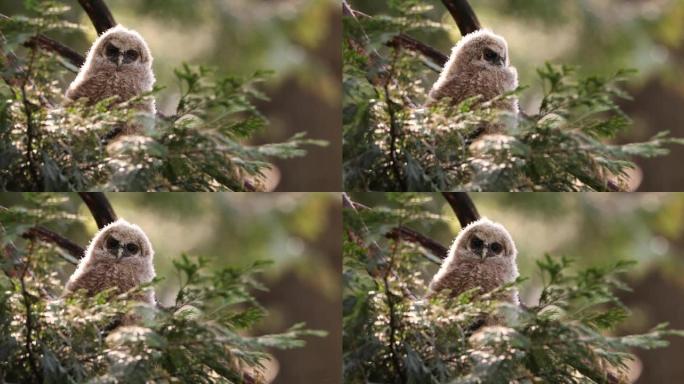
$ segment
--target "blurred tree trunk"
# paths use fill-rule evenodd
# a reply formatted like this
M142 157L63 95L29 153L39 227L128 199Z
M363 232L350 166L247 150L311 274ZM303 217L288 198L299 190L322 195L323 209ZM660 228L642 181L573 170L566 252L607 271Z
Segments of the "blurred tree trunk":
M653 268L650 272L637 282L629 283L634 291L624 295L623 299L626 305L636 313L644 317L642 320L644 324L650 327L662 322L669 322L671 329L684 329L684 305L684 292L680 283L673 281L672 276L666 276L657 268ZM641 384L654 383L681 383L684 376L684 364L680 363L684 354L684 338L671 336L667 340L671 343L668 348L645 351L640 350L636 353L642 364L642 372L637 382Z
M285 274L277 281L269 283L269 292L256 293L257 299L265 306L286 315L278 321L284 324L292 324L305 321L308 329L327 330L329 334L325 338L310 337L306 338L307 344L305 348L284 351L278 350L272 352L281 367L274 383L281 384L316 383L325 384L337 384L341 381L342 343L342 301L341 284L342 266L341 262L342 242L342 218L341 203L333 202L328 209L326 227L324 233L312 246L315 252L325 256L325 260L336 280L329 283L340 291L332 298L313 285L307 285L305 281L293 271ZM277 309L284 306L288 308L281 310ZM270 333L275 330L265 330Z
M684 137L684 92L678 84L668 83L663 83L664 76L658 76L650 79L637 90L629 92L635 100L623 103L624 110L635 122L635 128L626 140L648 140L656 131L669 130L672 137ZM670 145L671 155L652 159L638 159L636 162L644 173L644 178L638 190L658 192L663 191L684 191L684 172L680 172L680 166L684 161L684 147L680 145ZM673 61L684 67L684 50L669 51Z
M681 264L684 259L684 235L670 242L671 250L672 258L669 263L655 263L648 272L635 281L628 282L633 291L620 295L624 302L635 314L639 315L639 321L647 328L663 322L668 322L671 329L684 329L684 299L683 281L680 274L671 270L677 268L681 271ZM666 348L647 351L643 350L638 351L637 356L641 361L643 370L637 382L638 384L663 383L680 383L684 377L684 365L679 363L684 355L684 338L671 336L667 340L672 344ZM624 329L629 333L635 329Z
M342 132L341 128L342 120L341 99L331 103L321 97L321 91L317 94L293 78L288 78L280 87L269 94L271 101L259 105L260 110L282 129L269 136L266 141L277 141L286 139L298 132L307 131L307 138L327 140L330 144L326 147L307 147L308 155L302 158L274 161L283 176L276 190L281 191L341 191ZM329 29L326 37L314 51L310 52L313 57L335 75L334 84L341 84L342 76L341 38L342 40L341 7L334 7L327 16ZM338 89L338 99L340 94Z

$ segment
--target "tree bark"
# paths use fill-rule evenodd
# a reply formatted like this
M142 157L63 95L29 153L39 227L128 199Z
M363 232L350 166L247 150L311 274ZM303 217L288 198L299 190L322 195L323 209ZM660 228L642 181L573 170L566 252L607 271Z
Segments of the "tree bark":
M474 11L467 0L442 0L442 2L449 12L456 23L462 35L464 36L470 33L478 30L482 28L480 23Z
M52 243L64 250L76 259L84 258L85 252L84 248L70 240L42 226L36 226L23 233L22 237L29 239L37 239L46 242Z
M117 220L117 216L104 193L100 192L79 192L80 197L88 207L97 224L98 228L101 229L105 226Z
M98 34L100 35L109 29L117 25L117 24L109 9L103 0L79 0L79 3L88 15Z
M480 219L480 215L477 210L472 200L466 192L443 192L442 194L449 204L456 215L462 228L471 223Z

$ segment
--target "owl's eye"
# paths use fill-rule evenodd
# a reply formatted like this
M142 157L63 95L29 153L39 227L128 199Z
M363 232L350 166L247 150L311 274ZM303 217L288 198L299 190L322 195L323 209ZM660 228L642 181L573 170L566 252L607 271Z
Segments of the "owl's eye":
M128 243L127 245L126 243L126 249L129 253L134 254L138 252L139 248L136 244L132 243Z
M106 50L106 55L110 57L114 56L118 56L119 52L119 49L110 43L110 44L107 45Z
M106 242L106 247L109 249L114 249L118 248L119 244L119 241L112 237L109 237Z
M139 55L135 50L126 50L124 54L124 61L129 63L134 61L138 59Z
M488 48L485 48L484 51L483 55L485 60L493 64L498 64L503 62L502 58L499 55L499 54Z
M481 239L477 237L473 237L470 242L470 247L473 249L480 249L483 247L484 243Z
M503 246L499 243L497 242L495 242L490 245L490 250L495 254L499 254L503 250Z

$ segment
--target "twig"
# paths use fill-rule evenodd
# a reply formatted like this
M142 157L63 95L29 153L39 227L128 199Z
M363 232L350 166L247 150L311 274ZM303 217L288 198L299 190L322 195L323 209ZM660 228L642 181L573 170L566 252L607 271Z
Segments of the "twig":
M395 311L394 300L395 296L391 291L389 281L389 276L393 269L398 244L395 244L391 256L390 254L389 264L383 275L383 282L389 314L389 328L390 332L389 337L389 345L393 366L402 383L406 383L407 382L405 373L401 366L401 361L398 353L396 349L396 337L397 321Z
M79 192L79 195L88 207L97 224L98 228L101 229L108 224L117 220L117 216L107 198L102 192Z
M79 0L79 3L88 15L96 30L99 35L111 28L117 25L117 24L109 9L103 0Z
M354 242L361 247L368 249L369 255L372 258L377 262L374 264L379 266L383 264L382 260L382 248L373 240L367 245L363 239L369 233L369 229L367 228L366 224L362 222L363 237L359 235L350 229L347 229L347 233ZM357 215L359 206L350 199L347 193L343 193L343 207L345 208L352 209ZM373 276L377 278L379 270L367 270Z
M32 106L28 98L26 90L27 84L29 83L35 58L35 51L32 49L27 70L25 71L24 78L20 87L23 108L26 119L27 128L26 139L26 159L28 163L30 174L34 184L32 189L39 190L42 183L41 182L39 173L33 155L33 142L35 138L36 132L33 120Z
M384 94L387 106L387 112L389 117L390 127L390 154L391 168L395 178L402 191L406 191L407 187L406 182L402 176L397 154L396 142L399 134L399 128L395 112L395 103L392 101L389 89L389 82L394 76L395 69L398 51L395 51L391 65L383 85Z
M43 382L42 372L39 370L37 362L33 352L32 344L33 342L32 334L33 330L33 316L31 308L32 304L31 305L32 296L26 288L25 279L29 266L28 260L26 260L20 276L20 283L22 295L24 301L26 321L26 338L25 347L32 372L37 382Z
M80 259L84 257L85 252L84 248L70 240L42 226L31 227L21 236L27 239L35 239L54 244L65 251L76 259ZM72 260L65 259L70 262Z
M467 34L481 29L481 25L475 13L467 0L442 0L442 2L449 12L456 23L463 37Z
M449 204L459 220L461 227L464 227L471 223L480 219L480 215L477 210L472 200L466 192L443 192L442 194Z

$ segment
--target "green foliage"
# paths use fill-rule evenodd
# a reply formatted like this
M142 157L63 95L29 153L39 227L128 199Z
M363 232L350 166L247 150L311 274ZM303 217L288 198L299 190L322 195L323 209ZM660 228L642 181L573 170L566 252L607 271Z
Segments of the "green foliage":
M432 107L424 107L429 87L434 77L429 69L439 70L432 61L423 61L403 50L385 46L399 32L433 30L437 25L427 23L419 11L410 18L388 16L345 18L344 74L343 128L344 184L347 190L429 191L434 190L511 191L604 191L628 185L627 171L635 166L631 158L668 155L666 144L684 144L684 140L670 138L662 131L644 143L610 144L605 143L630 127L630 119L620 109L618 101L630 98L619 87L632 72L623 70L610 77L579 77L572 67L548 64L536 71L545 91L539 109L533 114L516 116L496 109L494 101L467 100L454 108L445 103ZM483 128L491 125L504 127L504 135L485 135L482 139L474 140ZM395 1L393 13L406 14L402 9L413 2ZM500 98L514 98L525 90L521 88Z
M525 307L495 301L499 294L513 287L509 285L475 299L470 291L451 299L447 293L428 299L424 298L434 265L416 245L384 238L390 227L409 222L416 218L411 209L379 210L373 208L356 213L346 209L344 222L347 235L344 244L343 348L344 352L344 382L349 383L506 383L519 382L542 383L605 383L624 378L631 348L661 348L667 345L664 336L673 335L684 336L684 332L667 330L664 323L644 334L615 336L610 333L629 313L616 295L616 291L629 290L619 279L619 275L631 266L632 262L620 262L601 268L591 268L571 273L568 259L545 256L537 265L544 284L538 302ZM483 318L496 320L480 327ZM373 251L372 242L379 245L379 250Z
M13 60L3 60L2 75L7 80L0 89L0 190L54 190L169 191L178 190L191 191L246 190L245 181L260 189L264 180L264 172L270 168L269 159L305 156L304 145L324 145L319 141L304 139L300 133L284 143L249 146L245 142L269 123L253 104L255 100L266 100L257 87L269 74L259 71L247 78L221 77L205 67L196 68L185 65L175 71L181 96L173 116L154 116L136 111L132 106L144 99L153 97L159 90L126 102L113 104L113 100L105 100L93 106L78 104L64 106L63 91L58 80L71 78L65 69L76 70L73 65L42 51L33 49ZM0 20L7 43L3 48L6 52L13 52L34 35L73 26L59 21L67 7L47 7L48 2L38 0L30 9L38 14L35 18L18 17ZM115 135L125 126L136 126L141 134L122 136Z
M270 263L258 262L246 268L218 268L208 265L206 260L182 256L173 262L181 287L170 307L144 305L130 299L142 290L151 289L155 282L112 297L112 292L107 291L90 298L78 296L61 299L65 275L57 272L64 270L67 263L53 247L36 242L22 240L17 236L34 224L51 225L78 218L59 213L63 202L50 197L37 196L38 208L27 209L18 207L0 211L0 222L3 226L2 250L11 244L14 250L5 252L2 265L4 273L0 275L0 380L6 382L37 383L115 382L138 383L152 382L233 383L262 383L263 364L270 358L266 350L272 348L281 349L298 348L304 345L303 336L324 336L323 332L306 330L299 323L279 335L248 336L254 327L267 314L250 292L266 289L254 276ZM134 320L118 327L122 320Z

